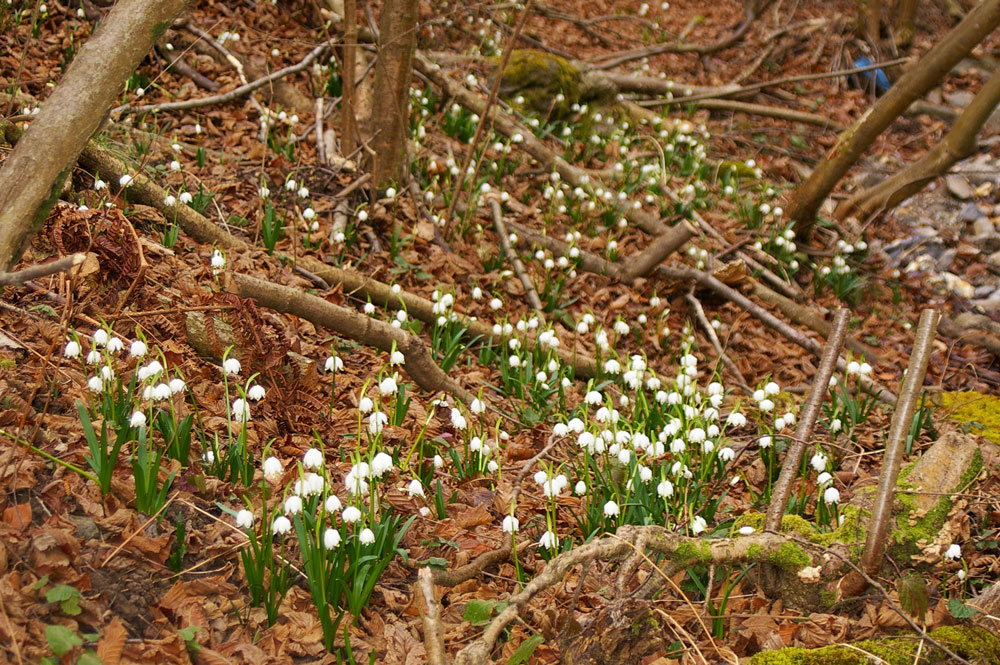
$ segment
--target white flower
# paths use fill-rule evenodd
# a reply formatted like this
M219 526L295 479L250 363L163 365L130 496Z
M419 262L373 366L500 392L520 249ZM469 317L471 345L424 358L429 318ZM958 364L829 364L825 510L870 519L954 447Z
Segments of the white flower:
M465 418L458 409L452 409L450 417L453 427L460 430L464 430L467 426L467 422Z
M214 464L215 460L215 456L213 450L205 450L202 456L203 461L207 464L210 465Z
M745 536L750 535L754 533L754 528L751 526L744 526L739 529L739 534Z
M491 299L489 304L490 308L495 311L500 309L503 305L502 301L498 298Z
M360 533L358 537L359 541L364 545L368 545L375 542L375 535L373 531L369 528L364 528Z
M492 473L496 473L499 468L499 463L495 460L491 459L487 464L487 470Z
M235 520L237 527L244 529L250 529L253 523L253 513L246 509L241 509L236 513Z
M390 187L386 189L385 194L386 198L390 199L395 198L395 197L397 193L396 189L392 187Z
M367 413L371 411L374 405L372 400L369 397L365 396L359 400L358 409L361 413Z
M334 513L339 511L343 508L340 500L338 496L334 494L330 494L327 498L325 502L325 508L328 513Z
M87 383L90 390L94 392L99 392L103 390L103 381L100 376L95 375L89 378Z
M185 204L193 202L193 195L189 192L184 191L179 194L179 201Z
M441 469L444 465L444 461L441 455L436 454L433 459L433 465L435 469Z
M169 381L168 386L172 395L181 392L186 388L186 384L182 379L175 377Z
M765 395L776 395L780 393L780 388L777 383L772 381L766 384L764 388Z
M333 550L341 543L341 535L338 529L331 528L327 528L324 533L323 541L324 543L324 547L328 550Z
M838 431L842 428L842 423L840 419L834 419L830 421L829 430L834 433Z
M132 183L133 179L132 175L125 174L120 177L119 182L120 187L126 187Z
M99 191L104 189L107 187L107 183L99 178L98 177L95 181L93 186L94 190Z
M944 558L948 560L956 560L962 558L962 553L961 546L956 543L954 543L949 546L944 554Z
M612 358L607 360L604 364L604 371L610 374L616 374L620 373L621 369L620 363L615 359Z
M343 510L342 515L342 520L346 523L353 523L358 521L361 517L361 511L357 507L353 506L349 506Z
M826 488L823 494L823 499L825 503L830 504L835 503L840 500L840 492L833 486Z
M63 355L68 358L76 358L80 356L81 352L81 347L79 343L74 340L70 340L66 345L64 349Z
M254 401L258 401L264 398L266 394L266 392L264 388L258 384L255 384L248 389L247 394L248 399Z
M847 364L846 368L847 374L859 374L861 365L856 361L852 361Z
M316 448L310 448L304 453L302 461L303 467L308 468L319 468L323 466L324 462L323 452Z
M423 486L419 479L415 478L409 483L407 488L407 492L410 497L413 497L417 496L422 497L425 495Z
M94 345L98 347L102 347L106 346L108 342L110 337L107 331L102 328L96 329L93 334L93 341Z
M519 527L519 521L514 515L508 515L504 517L502 524L502 528L503 532L508 533L514 533L518 531Z
M274 520L272 526L272 531L277 534L281 535L289 532L292 526L290 520L282 514Z
M151 398L155 400L166 400L170 398L173 393L168 383L159 383L152 387L151 392Z
M824 454L820 453L815 453L812 457L810 461L811 466L818 472L826 471L827 462L827 458Z
M229 357L224 361L223 365L223 369L226 374L231 374L236 375L240 373L241 369L241 364L239 360L233 357Z
M604 515L610 517L619 515L620 509L617 503L613 500L609 500L603 507L603 511Z
M555 549L558 545L558 537L554 532L547 530L542 535L539 541L539 546L546 549Z
M758 408L762 411L767 412L773 410L775 405L773 401L769 399L764 399L758 403Z
M101 352L96 349L92 349L88 354L86 358L86 363L92 365L99 363L102 358ZM143 372L146 368L141 366L138 371L138 379L143 380L148 377L143 377Z
M486 409L486 405L484 401L478 398L474 398L470 405L470 411L474 414L479 414L484 413Z
M859 372L862 375L869 375L872 373L872 369L871 365L865 362L860 365Z
M699 515L694 517L691 522L690 527L693 534L697 535L705 531L707 527L707 522L703 517Z
M246 422L251 419L250 404L241 398L236 398L232 404L232 417L239 422Z
M301 497L296 495L292 495L287 498L284 503L284 509L286 513L293 515L300 513L303 507L303 503Z
M380 433L388 422L388 415L380 411L375 411L369 416L368 423L368 429L371 434L376 434Z
M391 456L384 452L379 452L373 457L371 464L371 472L373 477L380 477L393 467L393 461Z
M394 350L390 355L390 365L403 365L405 362L405 358L403 354L399 350ZM401 309L397 314L397 319L402 318L405 320L405 313ZM398 315L403 315L401 317Z
M136 340L131 343L130 348L130 356L138 358L145 356L148 352L147 345L141 340Z
M325 363L325 369L327 372L338 371L342 371L344 367L343 362L339 356L336 357L332 356L328 357Z
M719 458L723 461L730 461L734 459L735 455L735 451L730 447L724 447L719 450L718 454Z
M279 476L283 473L283 467L281 461L277 458L272 456L265 459L262 466L264 475L267 478L271 478Z
M379 384L379 389L382 395L391 395L397 392L398 388L397 384L394 378L390 376L383 379Z
M145 413L141 411L135 411L132 415L130 421L130 426L133 428L137 428L141 426L145 426L147 421Z

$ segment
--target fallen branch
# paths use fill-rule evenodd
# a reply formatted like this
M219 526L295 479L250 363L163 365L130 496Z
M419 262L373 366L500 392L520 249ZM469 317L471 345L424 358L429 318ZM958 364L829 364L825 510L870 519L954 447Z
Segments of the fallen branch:
M298 63L278 70L268 75L249 82L223 94L176 102L134 106L126 104L112 109L111 114L114 118L119 118L123 115L165 111L187 110L212 105L226 103L247 95L260 88L286 76L305 70L318 58L331 48L330 41L316 47L302 60Z
M503 253L509 260L516 275L523 285L528 302L534 310L539 312L543 311L543 306L533 284L516 252L511 247L509 236L506 230L500 205L496 200L491 200L490 203L493 221Z
M475 397L439 368L433 360L426 346L416 335L350 309L333 304L295 288L236 273L225 273L221 283L226 290L256 301L260 306L280 312L291 314L315 324L337 332L366 345L388 352L399 349L405 360L403 368L419 387L428 392L447 392L469 405Z
M711 110L724 110L797 122L817 126L839 132L843 131L844 127L834 122L830 117L823 115L783 108L730 100L710 98L691 103L699 107Z
M12 285L17 286L23 286L26 282L62 272L66 272L77 266L81 265L86 259L86 253L76 253L57 260L33 266L14 272L0 272L0 286Z
M765 521L765 529L772 531L778 531L785 513L792 486L799 473L806 446L811 443L812 431L828 391L828 387L847 332L850 316L849 309L840 309L835 316L832 333L828 339L822 355L821 361L812 382L812 387L805 402L800 410L794 438L786 452L779 476L772 491L771 500Z
M724 363L736 380L737 384L746 395L752 395L753 391L736 365L725 352L715 330L709 321L700 302L694 295L693 284L691 290L686 294L685 298L699 323L702 327L720 360Z
M450 661L445 652L440 615L440 604L435 597L431 572L429 568L424 567L418 573L418 580L417 585L423 598L423 607L420 613L423 619L424 633L424 642L428 665L448 665Z

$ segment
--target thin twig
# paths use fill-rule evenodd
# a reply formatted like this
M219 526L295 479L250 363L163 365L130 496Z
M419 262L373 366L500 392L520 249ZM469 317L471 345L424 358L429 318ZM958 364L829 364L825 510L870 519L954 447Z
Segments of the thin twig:
M509 260L516 275L523 285L528 302L535 311L542 312L543 306L533 284L516 252L512 249L507 231L504 223L502 211L499 204L494 198L490 202L494 224L502 250Z
M57 260L42 264L36 265L14 272L0 272L0 286L11 285L20 286L30 281L58 273L69 271L73 268L82 264L86 258L86 253L76 253Z
M694 296L694 284L685 297L695 314L696 318L703 328L718 356L734 376L738 385L745 394L751 395L753 391L738 368L725 352L715 330L708 320L700 301Z

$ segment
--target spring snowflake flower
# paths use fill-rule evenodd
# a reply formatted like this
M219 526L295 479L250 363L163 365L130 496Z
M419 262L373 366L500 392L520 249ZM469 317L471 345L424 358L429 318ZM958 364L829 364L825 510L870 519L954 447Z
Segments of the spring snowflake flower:
M838 431L842 428L842 423L840 419L832 419L829 425L829 430L834 433Z
M241 364L239 360L233 357L229 357L224 361L223 365L223 369L226 374L238 375L241 370Z
M544 532L539 540L539 546L546 549L555 549L558 545L558 536L553 532L548 530Z
M810 462L811 466L818 472L821 472L826 470L828 460L826 456L822 453L817 453L812 456Z
M373 457L371 465L371 470L372 476L378 478L384 475L387 471L391 469L393 465L392 457L388 454L384 452L379 452Z
M288 514L294 515L300 513L303 507L303 503L301 497L296 495L292 495L287 498L284 503L284 511Z
M830 504L837 503L840 499L840 493L836 488L831 486L825 489L823 495L823 499L825 503Z
M739 529L739 534L745 536L754 534L754 528L751 526L744 526Z
M80 344L74 340L70 340L66 345L63 352L63 355L68 358L78 358L80 355L82 350Z
M324 462L323 452L316 448L310 448L304 453L302 461L303 467L308 468L319 468L323 466Z
M245 423L251 419L250 405L247 401L241 398L236 398L232 404L232 415L235 420Z
M772 445L773 441L772 437L767 435L761 436L758 440L758 444L760 448L764 448L764 449L768 448Z
M147 421L145 413L141 411L135 411L132 415L130 419L130 426L133 428L137 428L141 426L145 426Z
M362 515L360 510L354 506L349 506L344 509L341 516L344 523L355 523L360 519Z
M334 513L340 511L342 508L342 504L338 496L334 494L330 494L327 498L325 502L325 508L328 513Z
M694 535L697 535L703 532L707 529L707 522L701 515L693 517L690 526L691 530Z
M439 469L443 468L444 464L444 458L439 455L435 455L433 459L433 465L435 469Z
M380 411L375 411L369 416L368 427L370 434L376 434L380 433L388 422L388 415Z
M822 487L826 485L831 482L833 478L831 474L825 471L823 471L818 475L817 480L817 484Z
M235 516L235 520L237 527L244 529L248 529L252 527L253 521L253 513L246 509L240 509Z
M776 395L780 393L780 388L778 384L772 381L767 383L764 388L764 394L771 396Z
M264 475L267 478L274 478L280 476L283 472L283 467L281 461L277 458L272 456L265 459L262 466Z
M99 392L103 390L103 381L100 376L96 376L89 377L87 384L89 389L94 392Z
M612 358L607 360L604 364L604 371L610 374L617 374L621 372L621 368L620 363L616 360Z
M102 359L101 352L96 349L91 349L91 350L86 357L86 364L93 365L99 363ZM141 380L145 380L142 374L145 368L141 367L138 371L138 378Z
M403 365L405 362L405 358L402 352L395 350L390 354L390 365ZM397 314L397 321L400 317L398 316L401 314L404 316L402 317L405 321L405 313L401 309Z
M343 362L339 356L331 356L326 359L325 366L325 371L329 372L338 371L342 371L344 367Z
M961 546L956 543L952 543L947 549L944 554L944 558L947 560L956 560L962 558L962 553Z
M486 405L484 401L478 398L474 398L470 405L470 409L471 413L476 414L480 414L484 413L486 409Z
M274 520L272 526L272 530L275 534L282 535L288 533L292 527L291 521L283 515L281 515Z
M860 364L856 361L851 361L846 365L846 370L847 374L851 375L860 373Z
M107 331L102 328L98 328L100 329L95 330L92 337L93 338L93 342L96 347L102 347L106 346L110 338L110 336Z
M367 301L363 307L364 313L368 315L373 315L376 310L376 306L372 303Z
M719 459L723 461L732 461L735 457L735 451L730 447L724 447L719 450L718 455Z
M226 264L226 260L224 255L219 249L214 250L210 260L210 264L214 271L218 271L224 268ZM183 193L181 196L183 202Z
M324 533L323 539L324 547L328 550L333 550L341 543L341 535L338 529L331 528L327 528Z
M120 187L126 187L130 185L133 181L133 175L125 174L120 177L119 182Z
M369 545L375 542L375 535L373 531L369 528L364 528L360 533L358 537L359 540L362 545Z
M611 517L619 515L620 511L619 505L613 500L609 500L603 507L603 512L605 516Z
M172 394L173 394L168 383L159 383L152 387L151 392L151 398L155 400L169 400Z
M519 521L514 515L508 515L504 517L502 524L502 528L503 532L512 534L518 531L519 527Z
M459 430L463 430L467 427L467 422L465 418L462 414L458 409L452 409L450 419L451 417L451 422L454 428Z
M185 390L186 386L185 382L181 379L176 377L172 379L167 384L171 394L176 394Z
M141 340L136 340L131 343L130 348L130 356L137 358L143 357L147 354L148 350L147 345Z
M391 395L397 392L398 388L397 384L394 378L390 376L383 379L379 384L379 389L382 395Z
M422 497L425 495L423 486L419 479L413 478L407 487L407 494L411 497Z
M491 309L495 311L500 309L503 305L502 301L498 298L494 298L490 300L489 305Z
M372 400L368 396L363 396L359 401L358 406L358 410L362 413L367 413L372 410L374 405Z

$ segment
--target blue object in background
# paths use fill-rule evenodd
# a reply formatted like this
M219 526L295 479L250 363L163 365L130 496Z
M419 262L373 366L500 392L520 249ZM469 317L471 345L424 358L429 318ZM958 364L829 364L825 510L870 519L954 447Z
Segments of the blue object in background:
M888 91L890 87L890 83L882 68L861 72L857 74L864 83L868 85L874 80L875 89L876 95L881 95ZM854 61L854 67L858 68L870 66L875 63L867 57L861 56Z

